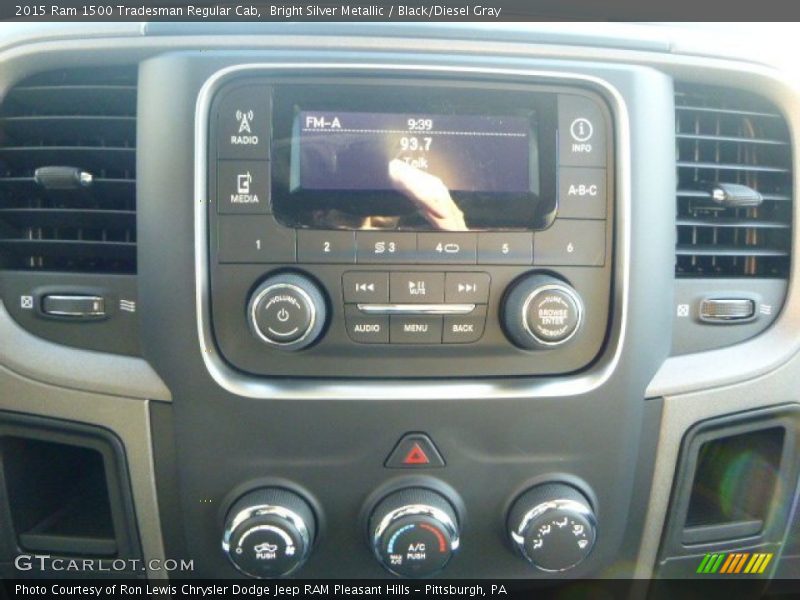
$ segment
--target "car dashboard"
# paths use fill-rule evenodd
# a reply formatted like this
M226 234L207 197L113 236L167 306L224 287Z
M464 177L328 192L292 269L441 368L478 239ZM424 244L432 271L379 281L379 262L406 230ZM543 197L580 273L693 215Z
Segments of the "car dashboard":
M724 33L700 27L638 24L230 24L146 23L4 24L0 58L0 574L7 579L55 576L76 556L112 566L119 577L158 579L373 579L435 576L444 579L673 579L735 575L761 581L800 578L800 448L797 182L800 123L798 74L778 47L773 54L723 44Z

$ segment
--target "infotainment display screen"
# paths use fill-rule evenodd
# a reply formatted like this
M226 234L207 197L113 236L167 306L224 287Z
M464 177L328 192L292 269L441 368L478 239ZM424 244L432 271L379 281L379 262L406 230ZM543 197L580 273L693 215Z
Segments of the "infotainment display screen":
M436 178L451 192L528 193L531 189L531 171L538 169L538 164L530 164L530 141L535 134L530 120L523 117L405 113L369 113L337 111L300 111L296 114L293 134L292 189L325 190L411 190L419 182Z
M404 85L328 85L276 85L273 96L272 199L275 216L287 226L327 229L464 230L511 229L538 229L548 226L556 211L555 120L554 94L468 88Z

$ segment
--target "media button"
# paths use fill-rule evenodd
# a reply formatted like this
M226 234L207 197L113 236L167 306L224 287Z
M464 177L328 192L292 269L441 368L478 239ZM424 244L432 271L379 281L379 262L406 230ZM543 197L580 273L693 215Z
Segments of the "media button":
M298 229L297 234L297 249L299 263L355 263L355 236L353 231L321 231Z
M344 273L342 281L344 296L345 303L387 303L389 300L389 273L352 271Z
M478 306L468 315L450 315L444 317L444 323L443 342L447 344L472 343L477 341L482 337L484 330L486 318L486 306Z
M606 165L606 145L605 120L598 104L587 97L567 94L558 94L559 151L559 162L561 166L602 167Z
M347 333L351 340L358 343L389 343L389 316L384 316L366 315L360 312L356 306L349 305L345 307L345 320Z
M546 266L601 266L605 265L606 222L597 220L584 220L556 219L551 228L535 233L535 249L534 264Z
M478 264L487 264L531 265L533 260L533 234L529 232L480 232L478 236Z
M477 233L419 233L417 237L418 257L418 262L440 264L475 264L477 253Z
M444 273L414 272L415 273L393 272L390 276L390 302L395 303L444 303Z
M466 272L462 273L456 272L451 272L446 274L445 283L445 302L452 303L461 303L484 304L488 302L489 295L490 279L489 275L485 273Z
M583 168L561 167L559 171L559 192L558 217L563 218L606 219L606 170L601 168Z
M270 192L269 163L265 161L217 161L217 211L221 214L267 214L271 212L270 205Z
M269 150L270 88L258 85L235 88L226 93L219 105L217 127L218 158L231 159L246 159L269 160Z
M417 243L416 233L400 232L356 231L357 263L416 263Z
M441 316L404 316L392 315L390 318L390 340L392 344L440 344L442 341L442 330L443 322Z

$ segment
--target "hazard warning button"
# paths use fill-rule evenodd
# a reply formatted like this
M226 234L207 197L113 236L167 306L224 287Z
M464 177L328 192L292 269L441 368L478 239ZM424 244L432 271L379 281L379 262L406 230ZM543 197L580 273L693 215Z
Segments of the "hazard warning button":
M433 442L425 433L410 433L403 436L391 452L385 463L385 467L390 468L437 468L446 466L444 460Z

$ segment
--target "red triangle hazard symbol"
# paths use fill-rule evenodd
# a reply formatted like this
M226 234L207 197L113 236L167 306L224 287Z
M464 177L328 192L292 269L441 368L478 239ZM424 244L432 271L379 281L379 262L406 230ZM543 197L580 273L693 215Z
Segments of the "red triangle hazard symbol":
M409 465L414 464L427 464L431 462L428 457L418 443L414 443L413 447L411 449L407 454L403 460L403 464Z

